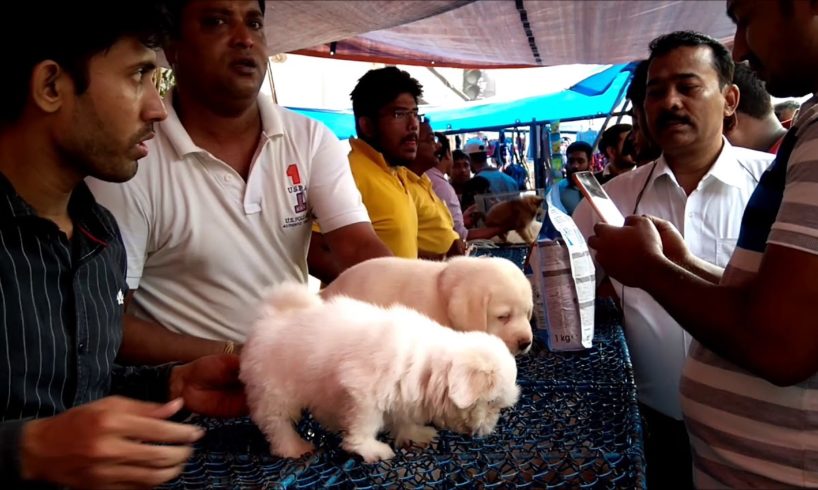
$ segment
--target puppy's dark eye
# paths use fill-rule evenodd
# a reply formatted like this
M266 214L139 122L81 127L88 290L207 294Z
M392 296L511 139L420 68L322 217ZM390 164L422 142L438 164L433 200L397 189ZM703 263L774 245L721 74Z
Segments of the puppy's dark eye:
M510 321L511 315L510 313L508 314L501 315L497 317L501 322L506 323L509 321Z

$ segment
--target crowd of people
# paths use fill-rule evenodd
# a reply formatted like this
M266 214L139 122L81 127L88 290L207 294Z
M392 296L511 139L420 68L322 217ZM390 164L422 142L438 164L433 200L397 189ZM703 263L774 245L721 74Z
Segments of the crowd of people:
M8 18L37 21L38 33L21 44L7 28L0 35L10 49L5 77L0 78L0 294L5 340L0 351L0 399L6 399L0 422L0 480L14 488L35 482L72 487L108 488L157 485L179 474L202 430L182 422L187 411L226 418L246 414L246 403L238 375L238 358L258 301L269 284L306 281L310 273L329 283L345 268L382 255L439 260L465 253L467 241L495 236L508 229L479 226L474 204L478 195L518 193L522 182L490 160L486 141L470 140L455 151L418 111L423 86L396 66L370 70L350 90L357 135L347 150L324 125L289 111L258 94L266 71L263 0L92 0L38 5L19 3L7 6ZM770 103L770 96L797 97L818 90L818 10L813 2L727 0L727 13L738 26L732 51L704 34L680 30L653 40L649 58L638 65L627 95L633 104L632 125L615 124L601 135L599 149L609 163L596 175L627 220L621 228L601 223L570 180L571 173L590 169L595 150L588 143L574 142L566 151L567 178L557 186L561 201L594 250L601 290L606 283L622 306L644 423L650 488L816 486L813 408L818 367L818 336L814 335L818 241L813 141L818 135L818 110L812 98L791 115ZM176 84L163 102L154 83L159 48L174 71Z

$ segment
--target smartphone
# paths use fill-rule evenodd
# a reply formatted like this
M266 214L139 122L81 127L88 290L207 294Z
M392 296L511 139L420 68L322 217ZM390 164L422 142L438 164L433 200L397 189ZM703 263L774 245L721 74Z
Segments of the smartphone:
M574 182L600 218L604 222L611 225L620 226L624 224L625 218L597 180L591 171L581 171L573 174Z

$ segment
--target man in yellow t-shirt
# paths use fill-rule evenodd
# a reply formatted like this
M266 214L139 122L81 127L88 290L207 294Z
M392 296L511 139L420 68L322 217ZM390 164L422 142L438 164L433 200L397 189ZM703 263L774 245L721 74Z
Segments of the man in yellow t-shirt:
M424 173L438 163L437 153L439 146L436 141L434 133L428 121L424 121L420 124L417 156L400 174L416 205L418 222L418 242L419 256L425 258L439 259L447 255L462 255L465 251L465 244L454 229L454 223L450 212L446 205L436 194L433 189L431 180Z
M422 94L422 86L406 72L394 67L387 67L368 72L360 79L351 94L358 138L349 140L352 150L349 155L351 170L376 233L396 257L418 258L418 217L415 203L399 174L407 171L400 168L414 161L418 147L419 118L417 100ZM330 281L342 271L324 246L319 232L312 235L309 258L310 273L326 282Z

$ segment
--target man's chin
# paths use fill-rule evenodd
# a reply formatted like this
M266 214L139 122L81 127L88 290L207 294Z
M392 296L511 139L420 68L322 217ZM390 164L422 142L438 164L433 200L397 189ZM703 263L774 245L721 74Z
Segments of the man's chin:
M91 176L100 180L113 183L120 183L127 182L135 176L138 169L138 162L135 160L129 160L113 168L106 169L103 171L94 173Z

